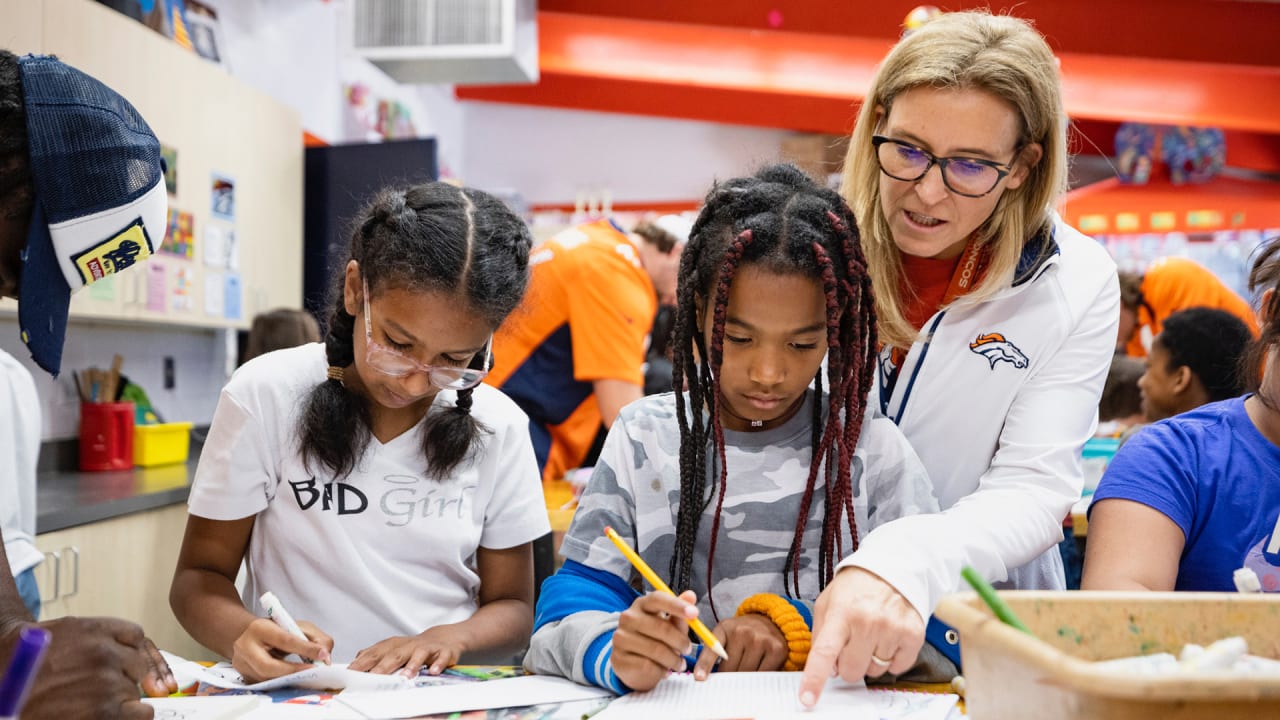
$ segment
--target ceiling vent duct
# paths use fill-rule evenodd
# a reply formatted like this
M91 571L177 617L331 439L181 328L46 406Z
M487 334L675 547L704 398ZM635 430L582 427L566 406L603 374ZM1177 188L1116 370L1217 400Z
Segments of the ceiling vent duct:
M539 79L536 16L536 0L351 0L351 34L354 52L370 61L398 81L408 83L451 83L464 85L534 83Z

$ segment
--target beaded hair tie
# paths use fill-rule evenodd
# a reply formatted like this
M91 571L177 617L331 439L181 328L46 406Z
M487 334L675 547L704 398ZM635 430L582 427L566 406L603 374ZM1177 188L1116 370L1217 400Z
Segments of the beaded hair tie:
M329 366L327 370L327 378L341 383L344 379L344 368L336 366Z

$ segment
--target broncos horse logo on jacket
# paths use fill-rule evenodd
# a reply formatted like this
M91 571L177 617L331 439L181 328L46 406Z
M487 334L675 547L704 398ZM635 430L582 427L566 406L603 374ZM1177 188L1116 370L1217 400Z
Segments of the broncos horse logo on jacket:
M1029 364L1028 358L1018 347L1008 340L1000 333L987 333L978 335L973 343L969 344L970 350L985 357L989 362L993 370L997 362L1002 361L1008 362L1016 368L1026 368Z

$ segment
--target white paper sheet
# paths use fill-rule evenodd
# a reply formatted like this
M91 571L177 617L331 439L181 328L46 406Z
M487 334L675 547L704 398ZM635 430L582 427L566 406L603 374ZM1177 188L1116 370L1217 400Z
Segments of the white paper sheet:
M204 311L206 315L221 318L224 312L224 296L225 288L223 275L218 272L206 272L204 276Z
M155 708L155 719L160 720L232 720L253 712L261 705L270 705L271 701L264 697L247 695L235 696L210 696L159 698L143 698L143 702Z
M957 702L957 696L883 690L869 690L861 684L850 685L836 678L828 682L815 708L806 711L798 702L801 672L761 672L757 673L714 673L707 680L697 683L690 674L671 675L651 691L626 695L613 702L592 720L710 720L730 718L758 718L762 720L816 720L829 718L843 720L945 720Z
M401 690L414 687L414 681L398 674L384 675L349 670L345 664L327 665L316 665L292 674L253 684L247 684L239 673L230 664L223 662L209 668L166 652L162 653L182 688L196 681L223 688L263 691L286 687L296 687L321 690L345 688L366 691Z
M598 688L583 686L561 678L538 676L524 676L471 683L420 688L395 692L355 692L348 690L335 697L334 702L346 706L368 718L396 719L450 712L526 706L572 701L611 696L609 691Z

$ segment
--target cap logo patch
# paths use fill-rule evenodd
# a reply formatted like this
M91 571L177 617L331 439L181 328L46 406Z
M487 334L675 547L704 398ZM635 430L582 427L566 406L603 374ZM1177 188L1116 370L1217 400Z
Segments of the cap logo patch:
M84 283L88 285L108 275L115 274L151 256L151 243L142 220L139 218L112 237L71 257Z

